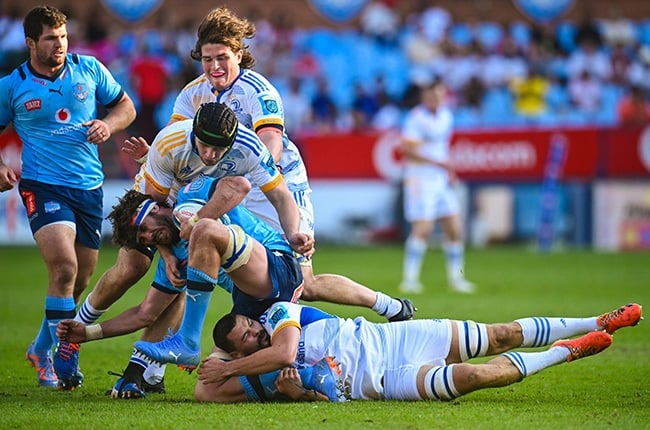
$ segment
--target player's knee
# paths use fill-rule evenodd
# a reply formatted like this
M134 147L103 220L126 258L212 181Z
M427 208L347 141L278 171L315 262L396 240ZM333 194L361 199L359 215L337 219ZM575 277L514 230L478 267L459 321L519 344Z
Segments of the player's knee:
M506 324L491 324L487 326L488 333L490 344L490 354L499 353L520 345L522 341L522 333L521 326L516 323L508 323Z

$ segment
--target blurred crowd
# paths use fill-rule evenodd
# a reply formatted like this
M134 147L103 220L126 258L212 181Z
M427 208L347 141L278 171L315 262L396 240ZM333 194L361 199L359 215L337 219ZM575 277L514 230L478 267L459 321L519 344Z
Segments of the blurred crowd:
M255 69L269 77L281 92L285 105L286 125L291 134L379 130L399 127L404 111L416 103L417 87L440 75L449 87L457 128L528 126L616 125L622 123L642 125L650 122L648 95L650 91L650 20L637 20L622 15L613 2L609 16L585 16L578 22L565 20L544 24L536 24L524 19L514 22L455 22L447 10L423 3L423 7L404 16L397 13L392 0L372 0L363 10L356 24L331 28L301 28L290 11L276 10L270 17L252 11L246 16L257 25L257 36L250 40L249 48L256 58ZM201 72L199 63L191 60L189 54L194 45L197 22L189 22L179 25L167 25L163 17L156 27L136 29L111 25L100 5L86 16L76 16L69 12L70 52L89 53L98 57L128 89L138 107L137 131L149 139L166 123L176 94L183 85ZM8 73L26 57L21 16L0 16L0 76Z

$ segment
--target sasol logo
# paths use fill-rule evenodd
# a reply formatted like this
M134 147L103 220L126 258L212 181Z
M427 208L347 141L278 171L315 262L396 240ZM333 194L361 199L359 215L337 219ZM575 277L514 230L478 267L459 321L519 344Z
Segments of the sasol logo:
M32 111L41 109L42 105L42 103L41 99L33 99L26 101L24 104L25 109L28 111Z

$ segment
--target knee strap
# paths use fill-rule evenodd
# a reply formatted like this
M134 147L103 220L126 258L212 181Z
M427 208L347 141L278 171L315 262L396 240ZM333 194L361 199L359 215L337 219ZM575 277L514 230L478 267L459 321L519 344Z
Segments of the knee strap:
M439 400L448 401L454 399L460 395L456 389L453 380L453 364L449 365L435 367L429 370L425 376L424 385L427 397L428 398L434 400Z
M458 333L459 351L463 362L469 359L485 355L487 351L489 344L487 333L486 325L481 323L477 323L473 321L456 321Z
M230 234L230 239L226 251L222 256L221 267L228 273L235 270L248 262L253 249L253 241L250 236L247 235L240 226L231 224L226 226Z

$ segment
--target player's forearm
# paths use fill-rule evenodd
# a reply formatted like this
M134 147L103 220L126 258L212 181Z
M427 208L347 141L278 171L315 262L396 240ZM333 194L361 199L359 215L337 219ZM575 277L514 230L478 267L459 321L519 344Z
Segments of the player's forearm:
M277 211L280 223L286 236L289 237L293 234L299 232L300 226L300 213L296 204L286 186L284 183L283 188L287 191L283 192L279 187L272 190L266 194L276 210Z
M102 119L109 127L112 134L125 130L135 119L136 113L133 103L127 94L125 93L121 100L110 110L106 117Z
M99 324L102 330L103 335L102 338L107 338L114 337L131 333L143 328L147 327L152 323L154 319L144 314L138 305L127 310L115 317Z

